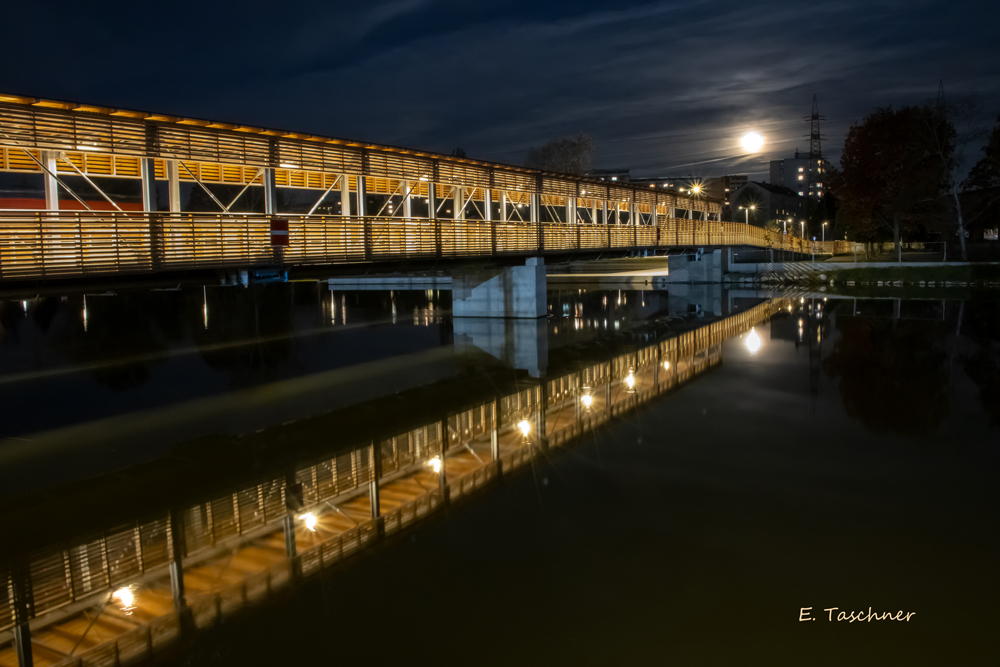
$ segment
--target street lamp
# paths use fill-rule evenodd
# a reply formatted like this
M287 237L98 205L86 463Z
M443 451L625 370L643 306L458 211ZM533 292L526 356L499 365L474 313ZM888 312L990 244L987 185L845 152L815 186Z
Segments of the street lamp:
M800 236L803 240L805 239L804 228L805 221L801 221L801 232Z
M746 222L748 225L749 223L748 217L750 209L755 211L756 207L757 206L753 205L752 205L748 207L739 206L740 211L741 210L745 210Z
M828 222L823 222L822 225L822 240L825 244L825 227L827 226Z

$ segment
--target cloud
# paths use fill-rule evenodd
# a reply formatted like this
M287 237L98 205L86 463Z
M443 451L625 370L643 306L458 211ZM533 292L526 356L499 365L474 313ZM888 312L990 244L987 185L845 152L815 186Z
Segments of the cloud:
M835 0L820 4L728 1L652 2L616 7L590 0L543 3L515 0L481 3L448 0L391 0L361 7L291 2L277 11L271 3L251 3L236 13L181 4L163 24L115 14L107 25L69 3L45 45L15 35L9 49L25 57L3 74L20 92L165 111L441 151L461 145L473 156L518 163L530 147L583 131L595 138L597 165L631 167L635 173L711 173L766 170L767 161L808 147L806 117L814 93L819 95L828 155L836 161L846 128L879 105L916 103L934 95L940 78L952 93L981 91L986 112L994 115L1000 105L1000 50L980 1L953 0L944 12L939 1ZM104 42L80 38L73 30L118 35L123 50L150 55L107 62ZM737 139L750 128L761 132L769 142L759 156L741 156Z

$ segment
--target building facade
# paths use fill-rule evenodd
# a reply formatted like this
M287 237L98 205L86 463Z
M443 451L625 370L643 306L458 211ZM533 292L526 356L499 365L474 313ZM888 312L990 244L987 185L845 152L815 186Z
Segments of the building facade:
M790 221L797 223L803 219L806 213L807 198L788 188L773 184L750 181L745 185L730 193L729 201L733 220L739 222L747 221L762 227L766 221ZM755 210L748 215L741 210L739 206L754 206Z
M826 190L826 178L829 172L829 162L822 158L810 158L809 154L796 151L794 158L770 161L770 174L769 183L789 189L801 196L817 200L821 200Z

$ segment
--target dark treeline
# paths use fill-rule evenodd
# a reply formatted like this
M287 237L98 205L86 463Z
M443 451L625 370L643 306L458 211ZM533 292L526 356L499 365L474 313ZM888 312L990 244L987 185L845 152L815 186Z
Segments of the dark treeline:
M968 259L967 239L982 238L984 229L996 227L1000 211L1000 117L991 132L977 124L978 114L973 102L946 103L942 93L936 101L916 106L878 108L860 122L851 127L846 138L840 168L833 170L831 185L838 202L837 226L849 233L852 240L866 243L892 241L898 253L901 240L928 240L938 238L956 246L962 260ZM980 147L982 156L972 164Z

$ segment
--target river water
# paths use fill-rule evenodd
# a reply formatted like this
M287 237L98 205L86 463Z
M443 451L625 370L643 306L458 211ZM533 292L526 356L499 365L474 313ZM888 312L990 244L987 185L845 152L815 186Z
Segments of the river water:
M452 319L448 292L331 291L323 282L238 287L202 286L13 298L0 303L0 527L5 537L0 555L7 570L147 515L209 498L324 451L419 425L423 414L450 414L485 396L532 387L578 368L625 358L631 375L646 351L685 335L706 337L684 377L561 447L547 449L502 481L450 505L368 553L196 638L182 653L168 656L179 664L327 664L362 661L403 664L974 665L995 664L998 584L997 475L1000 470L1000 307L989 296L922 299L715 291L701 294L608 290L584 286L550 292L547 321L501 323ZM295 425L325 414L334 416L304 444L294 434ZM910 620L866 620L875 614L905 612ZM866 621L836 620L841 612L865 612Z

